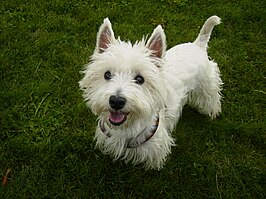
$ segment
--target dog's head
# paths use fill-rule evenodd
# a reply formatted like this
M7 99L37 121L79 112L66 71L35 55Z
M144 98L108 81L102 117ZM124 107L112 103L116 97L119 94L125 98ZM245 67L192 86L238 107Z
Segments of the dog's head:
M163 59L166 49L165 35L161 26L156 27L147 42L143 39L139 42L132 44L129 42L125 42L115 38L110 21L106 18L101 26L97 35L97 43L94 53L91 58L91 62L85 67L83 79L79 82L80 86L83 91L83 95L88 105L93 113L112 126L116 128L125 127L129 127L135 121L149 119L158 113L160 109L164 108L164 103L165 93L163 73L164 63Z

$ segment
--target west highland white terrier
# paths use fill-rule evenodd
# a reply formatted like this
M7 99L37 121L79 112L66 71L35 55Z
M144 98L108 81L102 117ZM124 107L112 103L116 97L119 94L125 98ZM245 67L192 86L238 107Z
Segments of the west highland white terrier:
M143 163L146 169L159 169L163 166L167 156L171 151L171 146L175 145L171 133L181 115L183 106L187 103L196 108L202 113L214 118L221 112L221 97L220 93L222 82L217 64L209 59L207 53L207 44L214 26L220 23L220 18L212 15L204 24L196 40L192 43L178 45L166 51L166 38L163 30L160 25L155 29L148 40L144 39L133 44L129 41L125 42L115 38L110 21L107 17L101 26L97 35L97 41L95 50L90 62L83 71L84 76L79 84L86 102L93 114L99 116L98 126L95 135L96 144L103 152L111 155L116 159L121 158L134 164Z

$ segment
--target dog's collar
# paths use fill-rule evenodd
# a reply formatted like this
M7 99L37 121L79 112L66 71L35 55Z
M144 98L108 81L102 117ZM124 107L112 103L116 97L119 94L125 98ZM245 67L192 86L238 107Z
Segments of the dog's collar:
M151 139L153 137L157 130L159 125L159 116L157 116L154 123L150 129L149 128L149 133L147 135L144 139L143 141L139 142L136 141L139 136L141 136L142 133L145 133L146 129L146 128L140 132L136 138L133 138L129 139L125 145L125 148L135 148L145 143ZM103 121L99 121L99 126L101 131L109 138L112 136L109 131L105 128Z

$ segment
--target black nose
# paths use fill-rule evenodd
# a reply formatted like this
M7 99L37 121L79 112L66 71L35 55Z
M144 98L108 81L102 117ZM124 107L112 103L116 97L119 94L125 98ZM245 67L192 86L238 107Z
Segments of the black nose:
M109 102L109 103L111 107L112 108L116 110L120 110L121 109L125 106L126 102L126 99L122 97L118 96L116 96L112 95L111 97L110 95Z

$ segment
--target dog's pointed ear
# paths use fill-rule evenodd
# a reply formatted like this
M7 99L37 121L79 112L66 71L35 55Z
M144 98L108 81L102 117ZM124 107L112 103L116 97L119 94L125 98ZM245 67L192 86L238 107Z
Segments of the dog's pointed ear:
M114 32L113 32L111 23L108 18L105 18L102 25L101 26L97 35L97 42L95 51L99 53L103 53L105 49L107 49L111 43L112 44L115 41Z
M159 58L163 58L165 54L166 48L166 41L165 34L160 24L157 28L155 28L153 32L146 45L147 48L152 51L152 56Z

